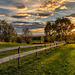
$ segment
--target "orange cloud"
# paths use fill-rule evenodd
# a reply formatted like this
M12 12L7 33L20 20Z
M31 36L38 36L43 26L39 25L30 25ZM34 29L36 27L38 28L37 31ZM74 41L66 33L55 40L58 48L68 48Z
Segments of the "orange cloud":
M57 0L51 0L53 1L49 1L47 2L39 8L39 10L52 12L53 11L57 8L60 7L65 0L59 0L55 1Z
M35 32L44 32L44 28L38 28L34 29L30 29L30 31Z
M66 6L62 6L62 7L59 8L61 9L67 9L67 7Z
M8 16L5 14L0 14L0 16Z
M16 15L21 16L26 16L30 17L32 15L25 13L20 13Z
M68 17L66 17L70 19L73 24L75 24L75 17L70 17L72 16Z

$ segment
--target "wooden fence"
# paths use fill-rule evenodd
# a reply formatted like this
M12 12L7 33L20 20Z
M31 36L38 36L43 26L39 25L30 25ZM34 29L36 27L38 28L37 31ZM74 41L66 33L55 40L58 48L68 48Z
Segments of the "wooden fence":
M15 50L19 48L19 47L22 48L26 48L31 47L40 46L52 44L56 44L54 43L47 43L45 44L38 44L34 45L22 46L15 47L9 48L0 49L0 52L5 51ZM56 42L58 44L62 42Z
M0 59L0 64L4 62L5 62L18 58L18 67L20 63L19 60L20 62L20 57L21 57L31 54L36 53L36 57L37 56L37 52L44 51L45 49L45 53L47 49L55 48L56 47L66 44L65 42L61 42L57 43L50 43L49 45L51 46L47 47L45 46L47 45L49 44L43 44L35 45L25 46L16 47L9 49L11 48L3 49L3 51L13 50L14 49L18 49L18 54L16 54L3 58ZM20 48L35 47L33 46L35 46L36 49L34 50L22 53L20 53ZM45 47L41 49L37 49L37 46L43 46L44 45ZM54 44L52 47L51 44Z

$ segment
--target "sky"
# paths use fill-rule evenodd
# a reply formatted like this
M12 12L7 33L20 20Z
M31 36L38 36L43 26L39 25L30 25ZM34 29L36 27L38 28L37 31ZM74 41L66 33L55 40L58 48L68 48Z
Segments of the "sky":
M29 28L30 30L33 34L33 35L37 36L38 35L44 35L44 29L46 25L46 22L49 21L53 22L54 21L58 18L62 17L66 17L70 19L72 22L73 23L75 24L75 0L0 0L0 19L2 20L6 20L7 22L12 24L15 30L18 34L21 34L22 33L22 29L25 28Z

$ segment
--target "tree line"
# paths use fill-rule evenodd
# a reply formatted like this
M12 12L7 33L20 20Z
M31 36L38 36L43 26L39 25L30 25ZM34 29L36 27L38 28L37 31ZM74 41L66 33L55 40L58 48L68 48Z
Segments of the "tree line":
M46 40L46 41L51 42L56 41L54 40L59 41L63 41L67 42L71 41L75 41L75 32L72 32L73 29L75 29L74 23L73 25L70 20L67 18L58 18L55 22L51 23L52 22L48 21L44 30L45 30Z
M32 38L32 34L28 28L24 28L22 31L22 35L20 36L18 36L14 29L14 27L6 22L5 20L0 20L0 41L3 42L14 42L21 43L25 41L26 41L27 45L28 44L31 42Z
M40 40L40 43L50 42L59 41L71 42L74 41L75 43L75 31L72 32L73 29L75 29L74 23L73 25L70 20L67 18L58 18L55 22L51 23L49 20L46 24L46 27L44 29L45 36L42 36L34 37L31 31L27 28L23 28L22 33L22 35L20 36L17 35L16 31L15 31L13 26L9 24L4 20L0 20L0 41L3 42L15 42L19 43L26 42L27 44L32 43L32 40Z

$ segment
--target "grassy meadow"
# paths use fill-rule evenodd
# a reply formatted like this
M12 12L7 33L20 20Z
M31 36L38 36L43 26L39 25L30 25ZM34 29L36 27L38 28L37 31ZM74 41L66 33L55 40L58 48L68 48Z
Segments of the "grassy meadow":
M12 42L14 43L10 42L0 42L0 49L12 47L20 46L24 46L33 44L37 44L40 43L40 40L33 40L31 44L26 44L26 42L22 43L20 43Z
M1 41L0 46L1 49L5 48L9 48L18 46L22 46L25 45L26 47L27 44L23 43L19 44L21 43L4 43L6 42L2 43ZM0 52L0 58L3 58L11 55L18 54L18 49L13 50ZM20 49L20 53L27 52L28 51L35 50L36 48L36 47L30 47L28 48L22 48ZM37 46L37 48L38 49L43 48L45 47L43 46ZM51 45L46 45L46 47L49 47ZM31 44L28 44L28 46L29 45ZM36 43L37 43L37 42L36 41ZM53 45L53 44L52 43L52 45Z
M28 45L25 43L19 43L13 42L14 43L10 42L6 43L8 42L0 42L0 49L12 47L21 46Z
M28 44L22 43L8 43L2 42L4 43L0 42L0 49L7 48L9 48L19 46L24 46L22 45L26 46ZM11 55L18 54L18 49L14 49L16 50L4 51L0 52L0 58L3 58ZM28 48L22 48L20 49L20 53L27 52L28 51L35 50L36 48L36 47L30 47ZM38 49L43 48L45 47L43 46L37 46L37 48ZM49 47L51 45L46 45L46 47ZM38 43L37 41L36 43ZM29 43L28 45L30 45ZM53 45L53 44L52 43L52 45Z
M45 54L45 51L38 52L38 56L36 58L35 53L24 57L20 58L20 68L17 67L17 59L12 60L4 63L2 64L0 64L0 75L14 75L12 74L17 75L75 75L75 44L67 44L64 46L58 47L54 49L50 49L52 50L48 49Z
M18 49L16 49L14 50L6 51L0 52L0 58L4 58L4 57L16 54L18 54ZM20 49L20 53L27 52L28 51L35 50L35 47L31 47L27 48L22 48ZM40 46L38 47L36 48L38 49L43 48L45 46Z

